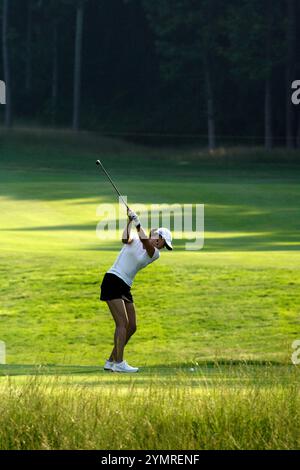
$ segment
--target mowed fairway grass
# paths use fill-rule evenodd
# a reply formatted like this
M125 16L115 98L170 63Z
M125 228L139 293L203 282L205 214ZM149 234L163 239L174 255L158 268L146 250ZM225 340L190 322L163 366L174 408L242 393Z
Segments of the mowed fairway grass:
M85 133L75 137L71 133L34 130L0 131L0 243L0 340L5 341L7 349L7 366L0 366L0 430L0 448L169 448L300 448L299 366L291 365L292 342L300 337L300 206L300 154L277 151L266 155L262 149L222 149L210 156L196 147L166 149L148 148ZM126 356L129 363L141 367L138 376L130 377L104 373L101 366L111 351L114 326L106 305L99 302L99 284L103 275L113 262L122 244L115 238L100 240L96 235L100 204L117 204L113 190L94 164L100 157L134 210L140 204L205 204L205 245L201 251L185 251L185 241L175 233L174 252L162 252L161 259L137 275L133 289L138 319L138 331L130 342Z

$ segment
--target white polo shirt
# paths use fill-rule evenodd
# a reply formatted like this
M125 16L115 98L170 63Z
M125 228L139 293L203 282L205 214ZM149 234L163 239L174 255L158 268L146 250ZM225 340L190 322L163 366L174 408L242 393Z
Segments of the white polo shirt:
M144 268L159 258L160 254L159 250L155 246L155 251L152 258L149 256L137 234L133 234L129 237L133 240L131 244L125 244L115 262L108 272L114 274L123 280L127 285L131 286L133 282L134 278L138 271Z

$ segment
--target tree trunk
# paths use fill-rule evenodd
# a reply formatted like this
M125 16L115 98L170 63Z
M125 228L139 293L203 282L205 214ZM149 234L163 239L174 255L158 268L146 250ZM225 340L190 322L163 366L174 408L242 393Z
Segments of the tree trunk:
M32 88L32 7L31 0L28 0L27 24L26 50L26 58L25 81L25 89L27 94L29 94Z
M214 103L214 97L211 76L211 72L210 67L209 60L206 56L204 59L204 70L206 90L207 113L208 135L208 141L209 151L212 152L216 147L215 126Z
M295 112L294 107L291 101L291 85L295 77L295 63L296 59L295 55L296 41L296 9L295 0L287 0L288 19L287 26L287 42L288 48L287 52L286 75L286 144L287 148L295 148L294 127Z
M79 0L77 4L76 21L75 46L74 71L74 79L73 112L73 130L79 130L80 116L80 109L81 87L81 71L82 49L82 42L83 20L83 2Z
M271 92L272 85L271 87L272 83L270 76L266 78L265 87L265 146L266 150L271 150L273 146L273 139L272 118L272 90Z
M54 21L53 28L53 46L52 69L52 76L51 99L51 106L52 122L53 126L56 122L57 107L58 89L58 25L56 21Z
M12 117L11 94L11 81L10 74L9 53L8 36L9 4L9 0L3 0L3 7L2 30L2 38L3 60L4 79L6 86L6 94L5 117L5 127L12 127Z
M272 23L272 0L267 0L266 3L266 59L267 73L265 81L265 147L267 150L271 150L273 145L272 113Z

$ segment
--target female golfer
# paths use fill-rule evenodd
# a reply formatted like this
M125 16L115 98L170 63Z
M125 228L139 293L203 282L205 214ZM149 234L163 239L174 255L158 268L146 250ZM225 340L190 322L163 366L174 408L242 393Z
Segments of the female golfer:
M137 272L159 258L160 254L159 250L165 247L172 251L172 236L170 231L166 228L152 229L148 238L144 231L136 214L129 209L127 213L129 220L123 232L122 239L124 246L114 264L104 277L101 286L101 291L100 300L106 301L110 310L116 325L114 340L114 346L111 355L104 365L104 370L110 370L116 372L137 372L138 368L129 366L123 358L124 350L125 346L136 330L136 314L132 296L130 290L135 276ZM130 235L132 223L136 225L137 234Z

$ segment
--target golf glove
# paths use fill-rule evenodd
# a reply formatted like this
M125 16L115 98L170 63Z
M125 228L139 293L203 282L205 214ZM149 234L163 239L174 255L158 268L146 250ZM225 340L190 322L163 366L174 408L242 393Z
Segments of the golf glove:
M128 217L134 222L135 226L136 226L140 225L140 221L136 213L131 210L129 210L128 213Z

